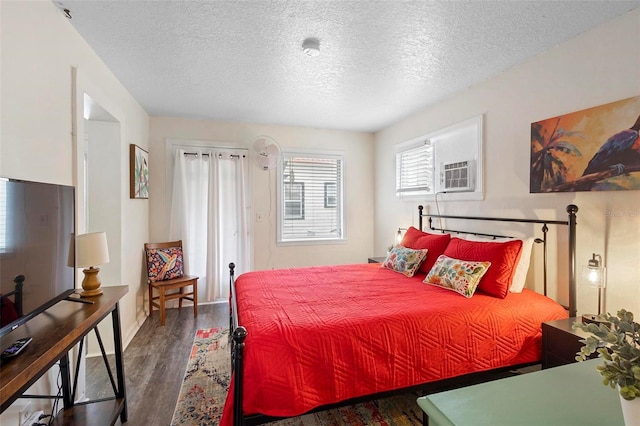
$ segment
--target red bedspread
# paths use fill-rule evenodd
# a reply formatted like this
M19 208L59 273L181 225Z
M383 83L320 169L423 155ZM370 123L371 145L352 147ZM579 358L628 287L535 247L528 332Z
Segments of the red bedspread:
M373 264L262 271L242 274L236 282L239 323L247 329L245 359L243 411L247 414L258 413L276 416L295 416L319 406L352 398L474 372L536 361L541 357L541 322L567 317L565 310L551 299L528 290L499 299L477 292L470 300L449 290L423 284L424 274L410 278ZM231 411L226 407L223 423L231 422Z

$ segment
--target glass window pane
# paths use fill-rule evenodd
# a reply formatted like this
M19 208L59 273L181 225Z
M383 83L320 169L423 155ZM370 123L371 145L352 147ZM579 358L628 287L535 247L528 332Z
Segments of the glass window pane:
M422 195L434 192L434 181L433 146L429 140L422 143L396 150L396 193L398 196L409 195Z
M279 241L299 241L343 239L342 173L343 161L341 156L332 155L304 154L294 154L284 153L280 174L282 193L282 199L279 226Z

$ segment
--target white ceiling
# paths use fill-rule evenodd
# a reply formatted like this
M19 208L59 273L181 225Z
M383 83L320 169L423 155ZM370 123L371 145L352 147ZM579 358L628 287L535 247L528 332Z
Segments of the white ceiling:
M281 0L216 1L117 1L55 0L57 6L70 9L72 24L141 105L151 116L173 116L373 132L393 124L420 109L441 101L602 23L640 6L640 1L321 1ZM309 57L303 54L301 44L306 37L317 37L321 44L319 57Z

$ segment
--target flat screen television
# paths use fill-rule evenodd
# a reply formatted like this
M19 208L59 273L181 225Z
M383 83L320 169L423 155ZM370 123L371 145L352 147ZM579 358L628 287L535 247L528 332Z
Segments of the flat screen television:
M74 291L76 273L72 248L75 232L75 195L74 187L61 185L33 182L0 177L0 278L1 310L0 337L5 335L41 312L68 296Z

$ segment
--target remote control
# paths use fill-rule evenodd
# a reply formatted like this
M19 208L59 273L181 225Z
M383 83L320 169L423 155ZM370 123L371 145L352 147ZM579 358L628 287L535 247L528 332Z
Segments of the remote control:
M0 354L0 358L4 359L13 357L17 355L33 340L30 336L26 338L22 338L17 340Z

